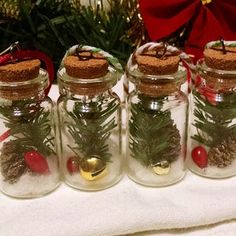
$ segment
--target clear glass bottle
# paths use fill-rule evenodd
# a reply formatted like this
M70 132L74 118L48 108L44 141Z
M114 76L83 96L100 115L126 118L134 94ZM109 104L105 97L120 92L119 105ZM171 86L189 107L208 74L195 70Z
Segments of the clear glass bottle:
M53 105L51 99L45 95L45 90L48 86L48 73L41 68L38 75L34 78L27 80L23 76L19 82L6 80L0 81L0 134L0 185L1 191L10 196L18 198L30 198L42 196L54 190L59 184L59 164L54 143L55 132L53 118ZM13 74L9 74L5 76L7 78Z
M104 76L87 79L68 75L66 68L62 67L58 73L60 96L58 100L58 109L60 136L60 144L62 168L65 182L72 187L82 190L94 191L107 188L118 182L122 176L122 161L121 138L121 117L120 98L110 89L114 86L121 75L115 68L109 65L107 73Z
M188 168L195 173L205 177L214 178L223 178L232 176L236 174L236 126L236 94L235 90L236 86L236 70L230 70L232 71L214 69L207 66L204 59L200 59L197 64L197 73L194 79L194 86L191 97L191 105L189 123L188 148L188 156L187 160Z
M136 182L146 186L151 186L155 187L173 184L183 178L185 174L185 157L186 135L186 121L188 104L188 100L186 96L180 89L181 84L186 80L186 71L183 66L179 66L176 73L165 75L154 75L142 73L136 63L132 63L127 67L128 79L135 84L135 90L129 96L127 104L127 110L128 114L127 119L127 166L128 176Z

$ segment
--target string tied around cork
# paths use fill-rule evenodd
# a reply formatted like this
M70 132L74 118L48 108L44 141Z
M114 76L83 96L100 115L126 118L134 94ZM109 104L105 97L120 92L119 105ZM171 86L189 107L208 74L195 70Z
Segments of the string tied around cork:
M89 59L95 58L92 52L93 51L82 49L81 46L77 46L79 47L76 47L75 51L75 55L79 58L79 60L84 61L91 60ZM86 53L85 52L89 54L87 55L83 54Z
M106 52L99 48L89 46L85 45L75 45L68 49L68 50L65 54L62 60L61 66L65 65L64 64L63 62L66 57L72 55L77 56L79 60L84 61L90 60L91 59L106 60L109 64L110 67L114 68L117 72L122 73L123 73L123 69L117 58L110 54Z
M170 45L166 42L149 42L135 50L128 61L128 65L130 65L131 61L134 65L136 62L136 57L139 55L154 57L158 59L165 60L169 57L174 56L178 56L183 57L183 53L185 58L186 56L187 55L180 50L175 47ZM155 53L153 54L147 53L150 51L154 51Z
M170 45L166 42L160 42L159 44L158 42L156 46L151 49L156 52L154 53L156 54L147 54L147 53L150 49L149 47L145 48L144 48L143 52L140 53L140 55L146 55L151 57L155 57L162 60L166 60L167 58L167 57L180 55L181 52L178 50L168 50L168 49Z
M226 48L227 46L225 43L224 39L222 38L219 40L220 44L220 48L218 44L216 45L218 46L214 46L214 45L210 47L212 49L216 51L221 51L224 55L228 53L236 53L236 51L232 50L231 50L228 48Z

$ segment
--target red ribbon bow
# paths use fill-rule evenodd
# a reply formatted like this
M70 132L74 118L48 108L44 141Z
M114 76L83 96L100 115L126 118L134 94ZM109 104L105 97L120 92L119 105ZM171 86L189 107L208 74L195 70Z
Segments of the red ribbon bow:
M236 40L236 29L235 25L236 19L236 0L212 0L209 4L205 4L200 0L139 0L141 14L150 37L152 41L160 40L169 36L184 26L191 27L185 44L185 51L196 56L196 59L202 57L202 52L206 43L210 41L216 40L223 38L226 40Z

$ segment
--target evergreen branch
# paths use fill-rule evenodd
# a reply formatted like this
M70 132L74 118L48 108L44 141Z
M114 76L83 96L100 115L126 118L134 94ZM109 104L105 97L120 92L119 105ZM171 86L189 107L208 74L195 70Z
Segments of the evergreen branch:
M130 141L129 145L131 150L131 156L136 159L142 164L146 166L149 166L165 160L169 162L173 162L178 156L180 152L180 134L173 121L169 110L162 110L162 102L157 99L146 97L143 95L139 96L140 101L136 104L131 104L131 117L129 123ZM158 110L152 110L143 104L149 104L151 102L158 102L160 105Z
M50 112L45 110L37 104L32 108L31 105L33 104L26 101L14 102L9 106L0 106L0 113L5 120L4 123L6 127L10 129L10 135L15 138L14 142L15 142L17 146L21 146L21 150L25 152L29 150L37 150L42 154L46 156L50 155L51 153L55 153L53 147L54 147L53 140L55 138L51 137L50 138L51 128L49 120Z
M193 113L196 119L195 119L193 124L197 130L197 134L191 137L200 143L202 143L209 147L213 147L221 143L222 141L230 136L236 137L236 124L233 124L232 121L236 117L236 113L235 100L236 96L235 93L227 93L223 95L222 101L215 104L211 104L206 98L197 92L193 90L195 108Z
M82 158L78 154L79 153L86 157L89 157L93 155L97 156L106 162L110 161L111 155L107 141L112 131L117 125L115 121L115 116L109 119L112 115L118 108L118 104L116 103L116 99L111 100L107 105L105 100L101 98L101 101L97 102L90 102L86 103L82 102L77 102L75 103L72 111L67 111L67 114L71 117L71 121L67 122L68 132L74 140L75 145L69 147L73 152L77 154L78 158Z

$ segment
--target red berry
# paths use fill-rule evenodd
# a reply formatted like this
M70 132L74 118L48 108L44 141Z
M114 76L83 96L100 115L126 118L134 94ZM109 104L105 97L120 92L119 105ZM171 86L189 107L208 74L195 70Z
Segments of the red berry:
M29 151L25 153L24 158L27 165L32 171L38 173L42 174L49 173L49 169L48 164L44 156L42 156L39 152L35 151Z
M192 158L196 165L197 165L201 168L203 168L207 166L208 162L207 156L207 152L204 147L200 146L195 147L192 151L191 156L192 154Z
M79 171L79 164L76 158L77 157L70 157L67 161L67 168L70 173L71 174L75 173Z

